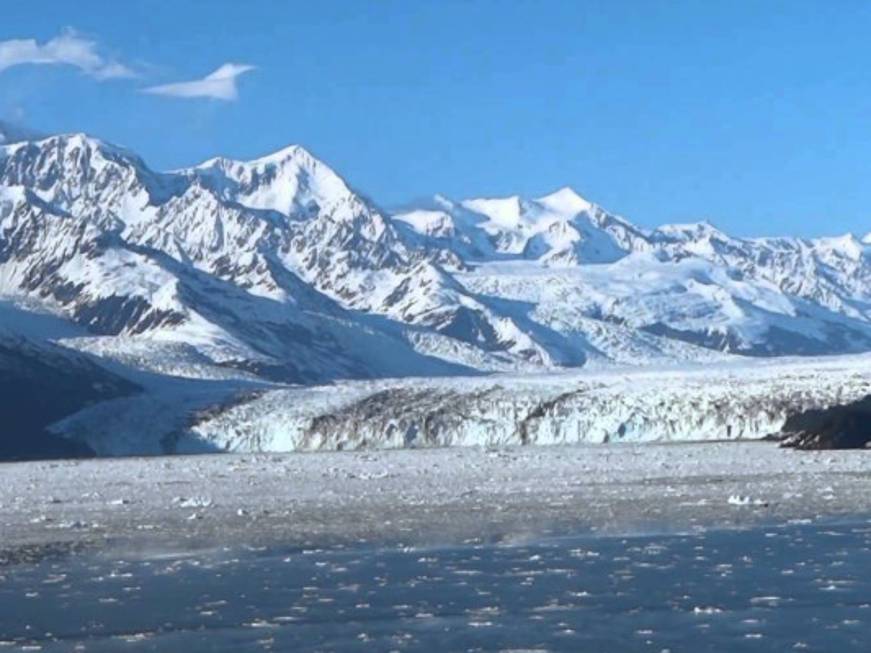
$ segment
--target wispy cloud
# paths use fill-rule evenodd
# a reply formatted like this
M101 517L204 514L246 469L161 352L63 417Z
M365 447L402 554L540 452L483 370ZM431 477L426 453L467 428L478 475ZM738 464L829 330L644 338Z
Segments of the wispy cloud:
M231 101L238 99L237 77L249 71L254 70L255 66L233 63L226 63L204 78L190 81L173 83L145 88L144 92L154 94L184 98L207 98Z
M34 39L16 39L0 41L0 72L13 67L27 64L40 65L70 65L99 80L129 77L135 76L134 72L123 64L108 58L100 53L96 42L81 36L71 29L66 29L58 36L41 44Z

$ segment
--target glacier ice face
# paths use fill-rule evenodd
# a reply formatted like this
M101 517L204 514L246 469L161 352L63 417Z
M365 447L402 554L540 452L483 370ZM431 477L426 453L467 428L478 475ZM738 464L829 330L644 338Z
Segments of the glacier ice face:
M499 375L483 378L346 382L331 386L270 390L252 400L208 416L192 425L187 437L225 451L296 451L345 449L624 442L756 439L778 432L790 412L842 403L871 394L871 355L763 363L751 362L642 371L633 370L515 376Z

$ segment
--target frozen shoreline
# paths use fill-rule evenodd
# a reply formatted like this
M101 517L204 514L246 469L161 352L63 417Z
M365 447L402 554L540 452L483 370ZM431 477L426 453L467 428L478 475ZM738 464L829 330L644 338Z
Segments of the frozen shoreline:
M300 454L271 454L57 461L0 464L0 528L5 555L32 547L117 547L121 552L179 551L216 546L266 546L311 547L378 544L429 546L478 541L517 542L567 533L623 534L740 527L754 524L871 514L871 451L795 452L762 442L523 447L499 449L463 448Z

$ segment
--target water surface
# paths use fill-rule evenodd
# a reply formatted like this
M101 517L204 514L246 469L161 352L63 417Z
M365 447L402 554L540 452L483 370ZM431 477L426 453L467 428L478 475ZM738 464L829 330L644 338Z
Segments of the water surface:
M871 651L871 522L795 524L738 531L712 531L689 535L650 535L627 537L581 537L507 545L474 545L432 549L212 550L188 554L84 555L0 568L0 639L8 646L47 651L227 651L660 651Z

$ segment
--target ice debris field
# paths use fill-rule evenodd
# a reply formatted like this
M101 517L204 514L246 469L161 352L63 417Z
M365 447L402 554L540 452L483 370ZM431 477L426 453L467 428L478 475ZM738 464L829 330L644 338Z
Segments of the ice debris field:
M865 451L807 452L779 449L772 442L444 449L274 455L239 455L4 464L0 504L4 548L0 553L0 644L13 650L84 651L427 651L437 647L453 651L754 651L789 650L864 652L871 635L871 588L865 571L871 562L871 468Z

